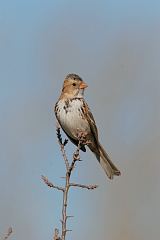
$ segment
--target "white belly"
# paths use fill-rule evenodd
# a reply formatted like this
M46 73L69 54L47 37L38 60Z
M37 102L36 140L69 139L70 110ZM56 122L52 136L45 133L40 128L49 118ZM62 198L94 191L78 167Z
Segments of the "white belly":
M89 133L90 131L90 127L88 122L86 119L82 118L83 112L82 114L81 108L83 103L81 101L73 100L69 103L69 106L66 110L65 107L66 107L64 101L60 101L58 105L58 106L60 110L57 115L57 117L62 127L69 136L75 139L77 139L78 132L82 132Z

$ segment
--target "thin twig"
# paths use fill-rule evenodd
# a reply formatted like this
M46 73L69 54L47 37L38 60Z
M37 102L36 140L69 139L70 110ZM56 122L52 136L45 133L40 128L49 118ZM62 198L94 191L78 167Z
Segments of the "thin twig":
M67 141L69 140L65 139L63 144L62 139L60 131L60 127L58 125L56 130L57 132L57 134L58 142L60 146L62 154L63 157L65 162L67 172L69 169L69 162L67 158L66 152L65 151L65 147L64 149L65 145L69 142Z
M42 175L41 177L44 182L48 187L58 189L56 190L63 191L64 193L64 188L54 185L53 183L48 180L48 178Z
M80 161L79 151L80 151L81 142L79 141L78 147L77 148L74 154L73 155L73 159L70 166L68 170L68 174L70 178L71 173L73 170L75 166L76 162L76 161Z
M13 232L12 227L9 227L6 234L5 235L1 240L7 240L12 233Z
M59 236L59 230L56 228L54 232L53 240L61 240Z
M86 189L91 190L93 190L97 188L99 186L97 185L86 185L74 183L70 183L70 187L77 187Z

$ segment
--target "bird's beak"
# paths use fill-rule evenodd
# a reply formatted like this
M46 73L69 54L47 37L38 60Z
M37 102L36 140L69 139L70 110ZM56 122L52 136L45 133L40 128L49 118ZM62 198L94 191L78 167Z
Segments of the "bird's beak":
M80 89L84 89L88 87L88 85L84 82L82 81L79 87Z

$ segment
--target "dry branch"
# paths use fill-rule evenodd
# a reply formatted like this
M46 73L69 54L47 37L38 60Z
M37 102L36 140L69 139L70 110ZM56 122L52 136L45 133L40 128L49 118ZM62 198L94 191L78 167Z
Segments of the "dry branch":
M65 186L63 187L58 186L49 181L47 177L43 176L42 177L42 178L44 182L48 187L53 188L62 192L63 192L62 214L61 224L61 233L60 235L58 229L55 229L54 233L53 240L65 240L66 238L66 233L73 230L71 230L67 229L67 219L74 216L71 216L67 215L68 197L68 195L70 187L76 187L84 189L93 190L97 188L99 186L95 185L87 185L76 183L70 182L70 179L73 171L75 167L75 165L77 161L81 161L80 158L80 148L83 143L84 145L84 138L85 134L81 133L79 134L78 139L79 137L79 142L75 152L73 155L73 158L71 163L69 163L68 159L66 154L65 147L68 142L68 141L66 138L63 143L63 141L60 130L60 128L58 125L56 130L57 132L57 134L58 142L60 146L66 169L66 173L64 178L65 180Z
M65 189L61 187L55 185L51 182L48 180L48 178L42 175L41 177L44 182L47 186L51 188L55 188L56 189L64 192Z

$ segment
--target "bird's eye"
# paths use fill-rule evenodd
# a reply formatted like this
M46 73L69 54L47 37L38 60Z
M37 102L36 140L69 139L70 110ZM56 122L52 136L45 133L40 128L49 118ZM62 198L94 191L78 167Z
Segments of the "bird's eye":
M74 86L76 86L76 83L71 84Z

